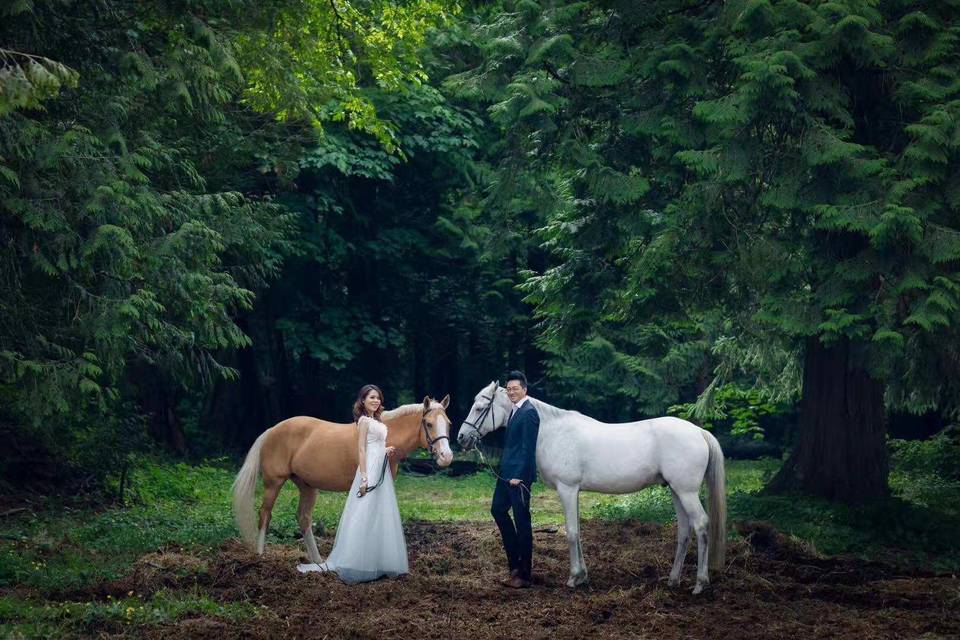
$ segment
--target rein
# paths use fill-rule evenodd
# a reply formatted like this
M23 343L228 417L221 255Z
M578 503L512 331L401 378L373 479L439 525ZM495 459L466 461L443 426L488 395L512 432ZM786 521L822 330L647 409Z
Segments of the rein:
M368 494L381 485L385 477L389 459L385 454L381 469L380 478L377 483L373 485L368 487L366 493L364 493L358 490L357 494L359 498L365 497L364 495Z
M504 482L509 486L509 480L501 476L486 460L481 449L475 445L475 448L480 458L482 465L498 479ZM521 480L518 486L521 488L521 495L526 491L527 499L528 504L531 496L530 489L526 486L524 482Z

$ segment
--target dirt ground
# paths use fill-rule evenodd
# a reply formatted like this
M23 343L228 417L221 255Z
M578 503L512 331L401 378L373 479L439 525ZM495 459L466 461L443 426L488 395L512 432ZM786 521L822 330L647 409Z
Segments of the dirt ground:
M87 597L121 597L131 590L146 596L162 588L198 589L219 602L247 601L263 607L261 617L238 624L213 617L190 617L167 625L115 631L137 638L312 638L451 638L485 640L489 638L578 639L591 637L668 639L675 638L960 638L960 581L950 575L907 575L885 566L849 558L823 558L809 552L804 546L761 524L738 524L743 540L732 542L725 571L702 596L692 596L694 555L691 551L680 589L669 589L666 584L674 547L675 527L632 522L611 524L596 521L584 523L583 546L591 577L591 586L573 591L564 586L569 561L562 528L535 532L534 587L518 591L499 586L505 568L498 536L493 523L459 524L412 523L406 527L411 567L410 576L349 587L330 574L299 574L294 567L305 556L293 546L274 545L259 559L235 542L226 543L212 558L197 558L171 550L142 557L129 577L102 585ZM332 536L320 540L321 553L329 551Z

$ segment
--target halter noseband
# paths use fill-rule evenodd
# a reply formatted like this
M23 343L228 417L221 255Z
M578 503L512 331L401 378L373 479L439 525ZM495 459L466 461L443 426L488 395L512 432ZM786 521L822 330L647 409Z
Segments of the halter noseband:
M434 451L434 444L444 439L449 441L449 437L445 435L439 436L436 438L431 438L427 424L426 417L428 413L438 409L447 420L448 424L452 424L442 407L436 408L432 407L425 410L421 418L421 425L431 454L436 455ZM362 497L380 486L384 479L389 459L385 455L381 471L381 476L379 481L375 484L367 488L366 494L358 492L358 497Z
M492 426L496 426L496 420L495 416L494 403L496 395L496 390L494 390L493 395L489 398L482 396L481 399L489 401L485 409L482 410L476 422L472 423L465 420L462 424L471 428L475 432L477 439L482 438L484 434L481 433L478 425L482 425L488 414L491 416L491 422Z
M432 407L425 410L421 419L421 426L431 454L436 455L434 448L434 444L445 439L449 441L449 435L442 435L432 439L429 431L428 424L426 419L428 414L432 411L439 410L448 423L448 425L453 425L442 407Z

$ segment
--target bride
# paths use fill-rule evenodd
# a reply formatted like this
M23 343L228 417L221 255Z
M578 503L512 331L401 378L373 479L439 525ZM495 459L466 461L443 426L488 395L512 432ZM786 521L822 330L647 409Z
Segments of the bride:
M383 410L383 394L376 385L369 384L362 387L354 404L353 413L357 426L359 454L359 465L338 525L334 546L326 561L321 564L300 564L297 569L304 573L312 571L335 571L344 582L355 583L374 580L383 576L393 577L408 573L407 552L391 473L384 459L397 455L394 447L386 447L387 426L380 421Z

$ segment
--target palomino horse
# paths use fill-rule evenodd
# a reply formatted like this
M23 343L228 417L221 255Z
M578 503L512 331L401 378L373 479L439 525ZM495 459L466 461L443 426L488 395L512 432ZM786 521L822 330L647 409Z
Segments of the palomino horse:
M281 488L288 479L294 481L300 492L298 521L311 563L322 563L312 529L312 514L318 491L349 491L359 463L358 438L355 423L334 423L304 416L299 416L282 421L259 436L250 449L233 485L233 503L236 520L244 540L256 553L262 554L274 503ZM426 396L422 404L404 405L382 414L382 420L388 427L387 446L396 447L400 458L418 447L429 449L438 465L446 468L454 458L449 446L450 421L445 412L449 402L448 394L440 403ZM259 533L254 524L254 496L258 471L263 475L264 491L259 520ZM390 462L392 475L396 476L398 463L395 459Z
M541 416L536 452L537 466L546 484L557 490L564 510L571 565L567 586L574 587L588 580L579 535L579 494L581 490L612 494L631 493L654 484L664 484L670 487L678 521L678 544L669 582L672 587L678 584L692 526L698 545L697 579L693 594L700 593L709 583L708 568L718 571L724 564L726 511L724 457L717 440L708 432L682 419L665 417L620 424L605 424L575 411L560 409L533 398L529 398ZM483 435L505 425L512 406L504 389L493 381L477 395L457 438L465 450L473 447ZM699 488L706 478L710 492L710 519L705 512L698 497Z

